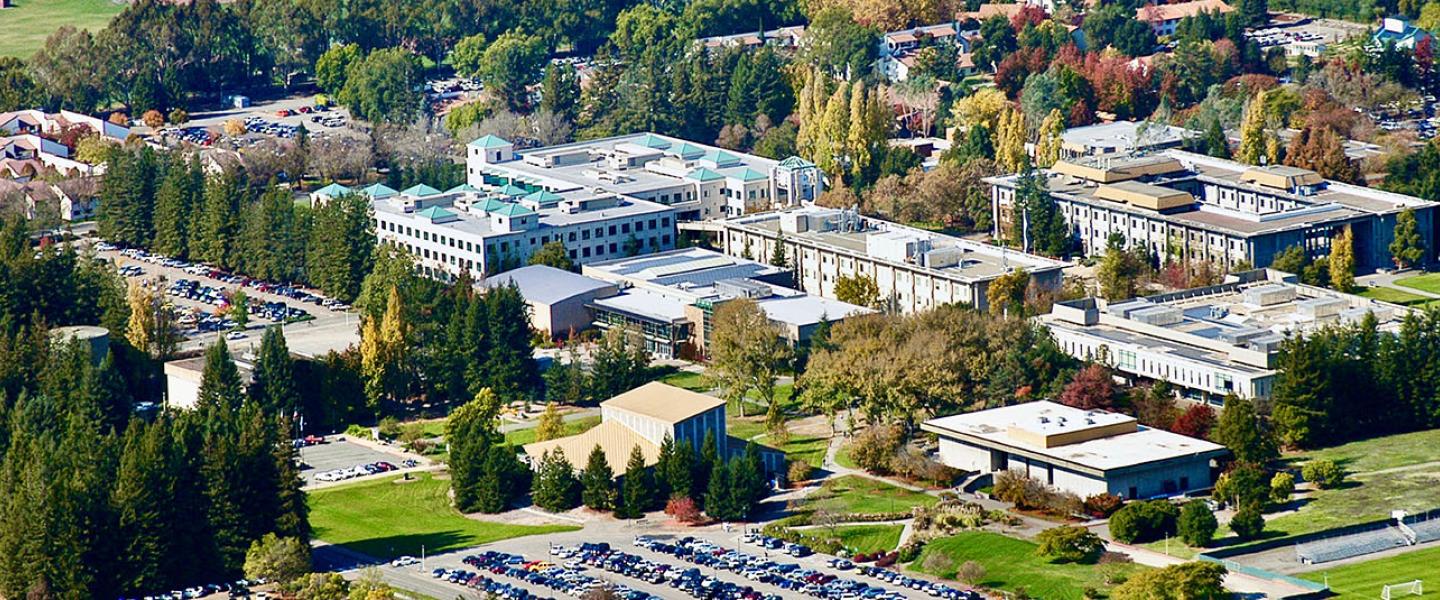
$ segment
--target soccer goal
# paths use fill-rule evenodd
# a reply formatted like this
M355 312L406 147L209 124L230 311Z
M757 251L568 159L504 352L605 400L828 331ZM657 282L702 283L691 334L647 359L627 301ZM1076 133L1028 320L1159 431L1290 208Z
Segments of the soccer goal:
M1409 595L1419 596L1423 594L1423 585L1422 580L1418 580L1402 583L1384 585L1381 596L1382 600L1391 600L1402 596Z

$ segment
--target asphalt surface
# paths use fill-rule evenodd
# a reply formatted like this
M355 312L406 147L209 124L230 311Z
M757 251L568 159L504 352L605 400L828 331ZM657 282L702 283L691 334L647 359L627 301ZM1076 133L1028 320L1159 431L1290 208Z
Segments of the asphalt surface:
M742 530L738 525L727 533L720 525L694 529L665 527L658 516L638 521L618 521L605 516L589 521L581 531L512 539L426 557L422 564L403 567L384 565L377 567L382 576L394 586L436 598L477 597L476 591L431 576L436 568L476 570L462 563L464 557L487 550L521 554L528 560L560 561L548 554L551 545L573 546L586 542L607 542L614 549L655 561L685 568L697 568L704 574L732 583L787 598L801 597L797 592L747 579L736 573L691 564L673 556L636 547L632 542L637 535L646 535L662 540L692 536L758 556L767 555L761 547L741 542ZM798 559L773 552L769 556L779 562L793 562L801 566L897 591L912 599L929 598L927 594L859 575L854 569L843 571L827 567L824 562L832 556L817 554ZM318 565L344 572L347 577L356 577L374 561L335 546L318 546L313 553ZM683 599L689 596L664 584L655 584L588 567L584 572L598 578L665 598ZM564 596L557 591L503 576L485 573L490 578L527 589L542 598ZM955 582L945 582L955 588Z

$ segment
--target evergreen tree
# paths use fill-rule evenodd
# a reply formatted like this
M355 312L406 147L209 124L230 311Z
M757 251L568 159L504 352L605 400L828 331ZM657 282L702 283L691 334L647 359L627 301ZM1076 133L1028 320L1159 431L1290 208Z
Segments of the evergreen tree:
M713 471L720 462L717 439L713 430L708 430L702 442L699 453L694 462L694 474L692 478L692 491L696 494L706 492L708 501L708 492Z
M1330 365L1319 345L1297 337L1292 337L1283 342L1278 367L1280 373L1272 395L1272 417L1279 440L1286 446L1307 447L1323 442L1328 436L1326 423L1335 403L1329 380Z
M240 222L240 211L245 202L245 187L240 175L233 172L229 172L210 178L205 187L202 207L198 219L198 231L191 235L190 252L200 260L227 269L235 268L238 256L237 245Z
M169 581L164 567L172 551L169 523L182 515L171 514L173 483L171 479L168 432L162 421L147 428L139 421L132 421L124 436L119 466L116 476L117 485L110 498L116 520L116 543L121 574L116 583L124 593L136 594L163 588Z
M311 226L305 257L307 280L326 294L347 302L352 301L360 294L362 282L371 271L375 246L375 241L369 199L359 194L346 194L335 198L313 209Z
M617 517L630 519L639 518L649 509L653 502L653 482L639 446L635 446L631 452L624 477L621 503L616 512Z
M574 123L578 116L580 91L579 78L573 65L563 64L552 64L547 68L542 84L540 109L562 116L567 122Z
M733 505L734 497L732 492L733 484L726 464L721 461L716 461L710 471L710 475L706 489L704 508L706 514L716 519L725 520L732 520L736 511Z
M294 366L282 330L278 325L267 328L262 337L253 373L253 381L250 388L250 395L267 413L274 414L289 415L296 409L298 401L294 385Z
M1388 248L1397 267L1402 269L1414 267L1424 262L1426 257L1426 250L1423 238L1419 233L1417 219L1413 209L1407 207L1397 215L1394 231L1394 238Z
M1263 427L1254 406L1253 401L1241 398L1234 394L1228 394L1225 399L1218 423L1213 433L1214 440L1230 449L1236 460L1247 463L1264 464L1279 456L1274 441L1268 432Z
M580 484L575 476L573 467L560 450L554 449L541 456L539 467L532 484L532 500L536 506L551 512L561 512L575 507L579 501Z
M236 366L228 350L228 346L223 338L218 338L207 348L201 380L197 396L197 408L208 409L217 409L226 414L232 413L239 408L243 400L242 383Z
M111 351L106 353L99 366L93 372L93 380L90 393L94 396L101 419L101 423L105 430L118 432L123 431L132 412L133 402L128 383L116 364L116 351Z
M489 352L485 366L491 387L504 397L528 397L539 389L540 381L538 370L532 357L534 335L529 325L528 307L516 286L511 285L492 289L484 295L487 312L487 328L489 343Z
M601 447L597 444L592 450L588 458L587 464L580 477L580 482L582 486L582 502L588 508L599 511L615 509L616 492L614 486L614 474Z
M632 341L630 331L622 327L613 327L605 333L591 354L592 361L590 378L592 394L597 398L609 398L635 388L644 383L649 362L649 357L641 345Z
M1229 159L1231 155L1228 138L1218 118L1211 120L1204 139L1204 152L1210 156L1225 159Z
M563 418L554 402L549 402L540 417L536 429L536 441L546 441L558 438L564 436L564 423Z
M195 181L192 175L191 160L177 160L171 162L157 193L154 216L155 236L151 248L158 253L173 257L186 257L189 250L189 236L192 219L200 193L200 188L195 187Z
M489 448L499 438L495 428L499 412L500 402L489 389L483 389L474 399L452 411L446 422L445 437L450 453L449 467L451 473L452 489L456 505L463 512L478 510L481 503L480 494L481 481L486 472Z
M696 463L693 445L689 440L681 440L673 446L673 455L664 474L666 481L666 487L672 496L685 496L694 499L697 494L694 484Z
M656 488L656 497L663 500L668 500L672 495L672 490L670 486L669 475L676 457L677 445L671 435L667 433L662 440L659 450L657 462L654 466L653 471Z

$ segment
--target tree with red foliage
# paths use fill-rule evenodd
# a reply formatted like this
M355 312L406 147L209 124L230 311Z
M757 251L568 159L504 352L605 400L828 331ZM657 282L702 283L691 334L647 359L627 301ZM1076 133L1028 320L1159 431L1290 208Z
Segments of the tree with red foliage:
M1070 383L1066 385L1060 395L1060 402L1069 406L1082 409L1113 409L1116 394L1115 383L1108 369L1101 364L1091 364L1078 371Z
M703 516L701 511L695 501L691 498L687 496L673 496L667 503L664 512L674 518L679 522L689 524L695 524L703 521Z
M1307 126L1293 138L1287 148L1283 163L1289 165L1311 170L1328 179L1350 183L1358 183L1362 181L1360 169L1345 153L1344 142L1336 132L1328 128L1317 129Z
M1171 432L1197 438L1208 438L1210 432L1217 423L1217 417L1215 411L1209 406L1205 404L1193 404L1179 416L1171 426Z
M1026 25L1038 26L1050 17L1043 8L1037 5L1027 3L1011 17L1011 26L1018 32L1024 29Z
M1043 48L1034 48L1026 49L1022 48L1012 53L1000 62L996 69L995 81L996 87L1005 92L1010 99L1018 99L1027 78L1032 74L1044 72L1049 66L1049 58Z

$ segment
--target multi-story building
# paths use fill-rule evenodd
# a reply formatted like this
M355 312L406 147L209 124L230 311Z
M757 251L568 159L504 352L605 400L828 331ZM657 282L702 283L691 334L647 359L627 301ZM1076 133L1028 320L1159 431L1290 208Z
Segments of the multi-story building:
M1092 298L1056 303L1049 314L1039 317L1062 350L1078 359L1104 361L1122 375L1136 381L1167 381L1188 398L1220 405L1228 393L1250 398L1266 398L1272 393L1276 375L1275 366L1281 342L1289 335L1302 335L1317 328L1357 321L1372 313L1383 331L1395 331L1409 308L1297 283L1295 276L1266 268L1229 275L1223 284L1111 303Z
M742 297L751 300L781 332L787 343L804 344L822 321L838 322L852 315L871 313L871 309L794 290L791 270L695 247L649 255L585 265L582 269L585 276L614 285L620 293L596 298L589 303L600 329L622 327L639 335L650 354L663 358L704 358L711 338L715 310L725 303Z
M398 192L379 183L359 190L372 199L378 241L395 243L410 251L424 275L448 281L467 271L476 280L488 274L523 265L532 254L551 241L563 242L573 262L583 264L673 248L676 240L675 211L670 207L613 193L580 189L558 193L542 190L530 192L511 186L488 194L465 184L444 192L421 184Z
M641 133L533 149L517 150L511 142L489 134L470 143L467 150L467 180L472 187L484 190L513 190L522 194L542 192L553 194L605 192L671 206L682 221L701 221L796 205L817 199L824 189L823 175L815 165L796 156L778 161L650 133Z
M1432 250L1423 263L1433 263L1437 226L1435 202L1365 187L1326 180L1313 171L1289 166L1253 166L1173 149L1149 155L1094 156L1064 159L1039 175L1086 255L1103 254L1112 235L1123 239L1127 247L1145 247L1156 260L1207 260L1226 268L1242 265L1268 267L1276 255L1297 244L1314 258L1328 255L1332 239L1347 227L1353 232L1357 272L1394 266L1388 247L1392 241L1397 214L1412 209L1426 248ZM1012 229L1016 193L1021 175L990 177L996 237L1009 235Z
M1193 17L1202 13L1211 13L1220 15L1231 12L1235 9L1222 0L1193 0L1188 2L1166 3L1151 3L1136 9L1136 20L1150 25L1156 37L1170 36L1174 34L1180 21L1187 17Z
M965 303L983 309L988 306L986 295L990 282L1015 269L1029 272L1032 284L1043 290L1057 290L1062 282L1062 271L1067 263L971 240L949 236L859 215L854 211L808 206L794 209L733 218L705 225L718 229L726 254L743 257L771 257L777 244L782 245L789 264L794 265L797 289L827 298L835 298L835 283L843 276L865 276L874 280L886 305L903 312L918 311L949 303Z

